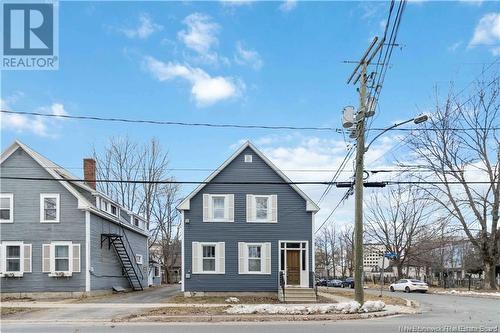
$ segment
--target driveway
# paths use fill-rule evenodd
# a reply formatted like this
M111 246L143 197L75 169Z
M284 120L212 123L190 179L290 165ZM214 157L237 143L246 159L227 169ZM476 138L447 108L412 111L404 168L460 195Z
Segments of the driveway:
M164 303L169 297L174 296L180 293L180 285L147 289L146 291L132 292L99 297L92 297L84 300L78 303L79 307L72 307L72 302L66 307L49 308L26 313L22 313L18 315L9 316L7 320L17 320L41 322L48 321L66 321L70 320L79 321L111 321L119 317L131 315L144 311L141 307L134 308L132 304L139 303ZM109 304L109 307L97 307L89 305L89 307L84 307L85 303L100 304ZM125 303L127 307L117 306Z

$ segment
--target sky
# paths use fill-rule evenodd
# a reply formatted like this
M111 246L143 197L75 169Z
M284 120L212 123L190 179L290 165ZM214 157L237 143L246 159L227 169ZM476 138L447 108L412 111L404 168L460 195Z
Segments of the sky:
M374 36L382 34L390 2L312 2L306 1L262 2L253 1L169 2L94 2L60 1L59 6L59 69L54 71L2 71L1 76L1 109L44 113L194 122L329 127L341 128L341 112L344 106L359 104L355 86L345 84L354 66L343 61L357 61ZM90 155L93 146L99 151L111 137L127 136L142 144L156 136L169 154L172 173L178 180L203 180L210 172L175 170L181 168L216 169L244 140L251 140L293 180L321 181L331 179L333 172L291 171L312 169L335 170L339 166L352 142L341 133L305 130L228 129L115 123L21 116L0 115L2 150L18 139L78 176L82 177L82 159ZM424 112L431 112L435 93L446 94L452 81L457 91L466 87L490 64L500 56L500 3L484 1L460 1L454 2L410 1L404 13L397 41L400 45L394 51L372 126L385 127ZM379 139L368 151L365 164L368 169L392 166L396 158L402 159L409 153L401 142L401 133L392 132ZM318 227L343 196L344 190L334 188L322 202L316 221ZM343 225L353 220L353 196L336 210L330 223ZM302 186L316 202L324 191L324 186ZM185 196L194 187L185 185L181 191ZM348 180L351 172L344 172L339 180ZM352 172L352 161L345 169ZM490 71L499 70L498 62Z

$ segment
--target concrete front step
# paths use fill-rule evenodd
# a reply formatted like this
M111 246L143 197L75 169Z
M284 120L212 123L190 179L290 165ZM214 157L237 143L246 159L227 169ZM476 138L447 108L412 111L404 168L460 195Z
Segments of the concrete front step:
M316 296L313 288L286 288L285 291L285 295L283 298L282 290L279 291L279 298L281 301L290 302L296 302L301 303L316 302Z

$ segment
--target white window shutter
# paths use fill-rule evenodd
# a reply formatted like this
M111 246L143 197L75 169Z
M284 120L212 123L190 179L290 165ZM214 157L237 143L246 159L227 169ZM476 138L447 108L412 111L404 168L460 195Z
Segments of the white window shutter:
M277 204L277 195L271 195L270 199L271 201L271 222L277 222L278 202Z
M225 274L225 243L223 242L219 242L216 247L217 257L216 255L217 261L217 273L224 274Z
M263 254L264 262L263 273L266 274L271 274L271 243L264 243L263 246L263 250L264 256Z
M250 222L255 220L254 215L255 215L254 202L254 196L250 194L247 194L246 199L246 208L247 222Z
M199 273L201 270L200 266L200 262L201 260L199 251L200 247L200 246L199 242L192 242L192 273L195 274Z
M3 273L4 271L5 259L4 252L4 248L3 244L0 244L0 273Z
M227 220L230 222L234 222L234 194L228 194L227 197L227 210L228 208Z
M239 260L238 263L239 270L239 274L244 274L246 273L245 264L246 263L245 254L246 243L242 242L238 242L238 256Z
M208 194L203 194L203 222L206 222L210 220L210 208L209 210L210 195Z
M42 267L42 272L51 272L52 265L51 254L51 244L43 244L42 247L42 262L43 260Z
M26 273L31 273L32 271L32 245L30 244L24 244L23 247L24 247L23 260L23 272Z
M80 272L81 270L81 259L80 244L72 244L73 249L72 250L72 271L75 272Z

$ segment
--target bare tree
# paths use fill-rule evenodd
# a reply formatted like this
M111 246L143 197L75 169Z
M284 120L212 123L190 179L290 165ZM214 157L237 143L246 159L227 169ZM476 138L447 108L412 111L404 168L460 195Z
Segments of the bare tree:
M151 231L152 235L150 239L150 246L156 244L160 245L161 251L160 255L162 264L165 269L166 279L168 283L173 283L170 273L173 267L178 261L180 257L180 223L179 214L175 207L179 202L179 189L178 185L172 184L160 185L157 189L159 193L154 196L154 200L152 204L152 221L153 225Z
M428 172L423 177L421 172L415 176L425 181L436 180L438 184L427 184L422 187L426 192L445 212L451 216L454 222L459 224L470 241L480 254L485 274L485 284L492 289L496 289L495 268L499 260L500 231L498 226L500 198L500 139L498 132L500 121L498 94L500 90L499 77L495 76L491 82L478 81L471 96L463 100L451 91L443 104L436 97L436 104L430 120L424 129L410 139L410 145L418 159L420 170ZM479 180L487 182L486 184L473 184Z
M409 187L397 186L384 191L375 193L371 197L365 214L365 218L367 225L367 235L375 242L385 246L385 251L393 252L397 255L394 261L397 271L398 279L402 276L404 265L412 255L411 250L419 239L419 237L424 235L425 225L431 213L427 208L429 202L421 197L421 192L415 187Z
M353 274L354 247L354 233L352 225L348 225L343 228L339 234L339 255L342 277L348 276L352 276Z
M179 256L179 252L176 247L179 242L179 224L178 213L175 207L179 198L179 185L159 183L169 179L169 164L168 153L162 149L158 140L154 138L144 145L139 145L127 137L111 138L101 154L94 149L93 155L97 163L97 179L124 180L126 182L97 182L98 188L114 200L129 210L142 214L146 219L151 235L149 247L159 243L161 249L160 260L164 267L169 282L168 272Z
M110 139L108 144L100 154L93 148L93 155L97 163L97 179L118 180L124 180L124 182L98 182L98 188L127 209L143 214L147 221L150 221L153 203L160 192L157 189L157 182L168 178L169 171L168 166L169 161L167 152L163 151L158 140L154 138L148 143L142 146L134 142L128 137L114 137ZM144 181L142 184L137 181Z

